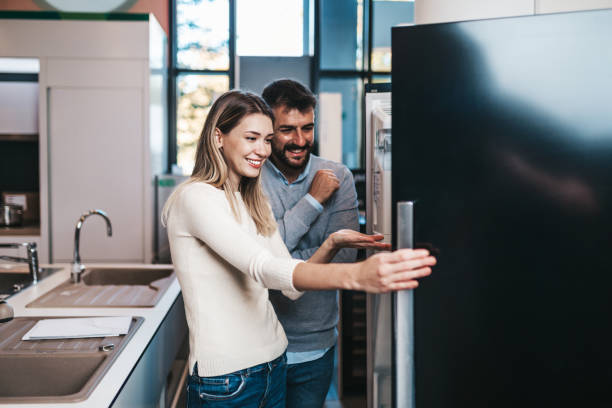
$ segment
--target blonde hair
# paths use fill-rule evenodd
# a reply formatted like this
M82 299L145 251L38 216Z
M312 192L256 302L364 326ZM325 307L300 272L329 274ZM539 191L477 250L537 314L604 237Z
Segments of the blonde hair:
M224 191L234 216L239 223L241 219L238 204L233 192L239 190L248 213L255 223L258 233L265 236L270 236L277 228L276 223L271 214L270 208L261 186L260 175L254 178L241 177L239 186L233 186L230 178L227 164L221 152L215 142L215 130L219 129L221 133L226 134L236 127L244 117L253 114L263 114L267 116L273 121L273 113L266 103L259 97L253 93L234 90L223 94L214 102L207 117L197 145L195 165L190 179L183 183L171 194L164 206L162 213L162 224L166 225L171 207L182 187L194 182L205 182Z

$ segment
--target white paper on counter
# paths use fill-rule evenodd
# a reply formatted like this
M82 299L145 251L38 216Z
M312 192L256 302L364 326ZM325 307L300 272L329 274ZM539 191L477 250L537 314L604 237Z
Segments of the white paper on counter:
M124 335L128 333L132 317L130 316L119 316L117 317L97 317L75 318L65 318L43 319L38 321L22 338L22 340L56 339L73 338L108 337Z

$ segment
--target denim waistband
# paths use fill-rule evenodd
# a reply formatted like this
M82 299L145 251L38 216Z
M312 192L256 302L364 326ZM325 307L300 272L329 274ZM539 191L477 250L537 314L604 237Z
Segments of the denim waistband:
M286 362L286 353L285 352L275 359L265 363L260 364L230 373L214 377L220 377L232 375L240 375L247 376L267 369L271 370L280 365L281 363ZM194 365L194 368L191 375L193 377L200 377L197 373L197 361ZM207 377L210 378L215 378L213 377Z
M235 374L240 374L249 375L261 371L265 369L269 369L271 370L279 365L286 360L286 354L284 351L279 357L271 361L257 365L244 369L236 371Z

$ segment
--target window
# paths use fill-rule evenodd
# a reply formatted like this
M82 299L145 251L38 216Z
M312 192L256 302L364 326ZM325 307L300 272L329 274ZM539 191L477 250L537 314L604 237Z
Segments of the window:
M361 164L359 154L361 150L361 103L363 96L363 81L357 77L347 77L345 78L321 78L319 85L319 92L340 93L342 98L342 162L350 168L355 169L360 168Z
M229 0L177 0L176 26L177 30L177 67L198 70L229 70Z
M333 92L342 95L342 122L343 162L352 169L362 168L364 156L361 113L364 83L390 82L391 58L391 26L414 22L414 0L171 0L171 20L173 47L171 59L170 106L177 106L170 119L169 163L175 163L182 173L190 174L193 166L196 144L211 103L221 93L236 86L234 63L236 56L289 57L313 56L314 61L310 84L315 92Z
M371 67L372 71L387 72L391 72L391 27L399 24L412 23L414 20L414 1L380 0L373 0L373 23L372 38Z
M320 6L319 16L320 20L320 66L321 70L355 70L362 69L363 63L363 2L354 0L341 0L327 1L323 0L319 2Z
M232 28L234 0L174 0L174 13L171 24L174 28L173 45L174 52L171 61L172 82L171 105L176 107L174 116L170 121L170 138L169 161L176 167L172 171L190 175L194 165L197 142L210 107L218 95L230 89L233 85L233 61Z
M364 83L389 82L391 78L391 27L398 24L410 23L414 22L414 0L319 0L317 3L319 20L317 38L318 50L315 54L317 73L317 91L341 93L343 114L342 121L343 162L352 169L362 168L365 154L362 141L362 131L363 121L361 114Z
M40 64L38 59L30 58L0 58L0 73L25 74L38 74L40 69Z
M183 174L191 174L195 161L195 153L204 122L212 104L218 96L229 89L229 75L180 74L177 78L177 112L176 135L179 148L177 154L177 164L183 170Z
M304 4L303 0L237 0L237 22L236 26L237 34L237 54L243 56L293 56L298 57L304 55Z

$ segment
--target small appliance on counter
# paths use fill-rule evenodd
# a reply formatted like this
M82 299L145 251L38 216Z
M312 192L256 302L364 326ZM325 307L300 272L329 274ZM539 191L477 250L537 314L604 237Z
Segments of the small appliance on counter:
M0 220L0 225L7 226L21 226L25 224L33 224L40 220L40 196L38 192L29 191L25 192L19 192L3 191L0 198L0 203L2 203L2 220ZM13 214L13 218L18 217L19 221L10 224L6 221L9 216L5 214ZM13 208L7 208L7 206L12 206Z
M8 227L21 226L23 223L23 212L24 214L23 206L16 204L0 204L0 227Z
M161 223L161 215L164 205L171 194L178 185L189 178L189 176L165 174L155 176L155 209L154 213L155 217L154 223L155 227L154 246L154 263L162 263L166 264L171 263L170 251L166 228Z

